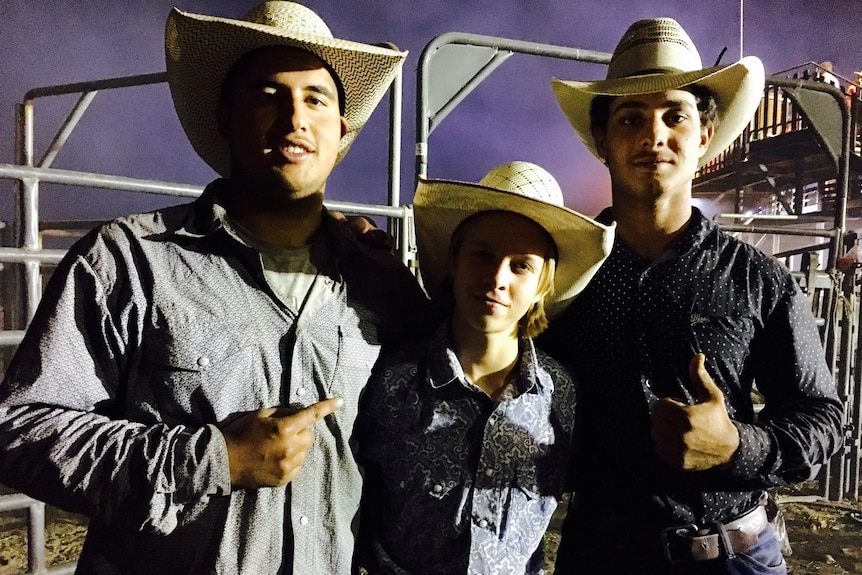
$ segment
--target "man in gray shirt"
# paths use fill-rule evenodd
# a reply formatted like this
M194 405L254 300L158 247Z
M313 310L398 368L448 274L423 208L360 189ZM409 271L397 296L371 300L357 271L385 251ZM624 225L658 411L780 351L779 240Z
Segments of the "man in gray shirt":
M325 181L379 101L407 54L333 38L325 23L307 7L276 0L255 8L240 21L172 11L167 23L166 53L169 84L180 121L195 150L220 175L195 202L105 223L76 244L54 273L39 309L0 387L0 481L32 496L90 517L90 529L78 567L86 573L349 573L362 482L350 442L358 401L382 342L418 333L432 318L419 285L394 256L359 245L323 207Z

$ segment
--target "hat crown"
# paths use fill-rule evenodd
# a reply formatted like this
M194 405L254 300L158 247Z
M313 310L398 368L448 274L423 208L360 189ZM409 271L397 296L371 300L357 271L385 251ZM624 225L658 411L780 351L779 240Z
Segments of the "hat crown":
M564 206L564 201L562 191L556 179L548 172L539 166L528 162L520 161L515 161L504 164L493 169L479 182L481 186L524 196L558 206Z
M670 18L639 20L630 26L618 44L612 56L608 69L607 80L647 74L688 72L702 69L702 60L692 40L678 22Z
M273 0L262 3L251 10L241 19L250 23L269 26L279 29L279 33L294 36L317 36L329 38L333 38L331 31L321 17L305 6L293 2L282 0Z

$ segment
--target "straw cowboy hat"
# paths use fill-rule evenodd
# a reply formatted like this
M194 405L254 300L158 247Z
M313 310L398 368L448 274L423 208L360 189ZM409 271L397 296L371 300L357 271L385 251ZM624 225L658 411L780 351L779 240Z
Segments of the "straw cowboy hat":
M610 252L613 242L614 226L606 226L563 206L563 195L557 182L546 170L534 164L519 161L505 164L494 169L477 184L452 181L420 179L414 199L415 223L419 266L425 287L431 297L438 297L448 274L449 246L453 232L468 217L483 211L510 211L524 215L542 226L555 241L558 254L553 293L545 299L546 314L550 317L562 311L584 288Z
M699 165L703 165L730 146L751 120L761 100L765 79L763 65L757 57L745 57L734 64L703 68L698 51L684 29L674 19L661 18L638 21L630 26L614 50L605 80L591 82L552 80L552 88L560 106L587 148L600 159L592 133L589 114L592 101L596 95L619 96L646 94L696 85L707 87L714 95L717 106L717 119L712 140Z
M229 176L230 158L228 145L219 131L216 119L220 90L229 68L243 55L259 48L270 46L290 46L308 51L326 63L335 74L344 91L344 108L342 112L347 121L348 131L341 141L337 159L341 160L384 94L406 58L406 52L334 38L328 27L318 15L306 7L292 2L276 0L263 3L238 20L189 13L174 9L167 19L165 45L168 82L179 119L192 145L203 160L222 176Z

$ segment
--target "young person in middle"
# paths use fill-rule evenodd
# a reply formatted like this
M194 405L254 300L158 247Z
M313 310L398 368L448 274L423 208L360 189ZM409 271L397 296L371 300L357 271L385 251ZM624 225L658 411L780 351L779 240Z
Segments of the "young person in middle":
M561 311L585 286L610 251L614 230L564 207L562 194L556 180L538 165L514 161L492 170L478 185L446 181L420 181L414 201L420 271L428 294L448 311L448 319L430 339L385 350L363 395L356 431L361 461L366 471L358 544L358 563L368 574L527 574L544 572L543 536L563 491L576 415L576 383L566 368L534 347L531 340L547 326L548 314Z

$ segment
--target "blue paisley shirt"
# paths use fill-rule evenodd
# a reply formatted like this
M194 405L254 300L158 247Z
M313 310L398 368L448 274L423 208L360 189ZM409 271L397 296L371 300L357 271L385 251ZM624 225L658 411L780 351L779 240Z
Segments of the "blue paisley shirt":
M442 326L432 338L384 352L364 393L357 423L361 461L367 468L358 546L362 564L370 573L461 574L505 575L543 573L543 536L562 493L575 413L575 386L572 376L557 362L534 347L531 340L523 340L516 383L495 401L466 379L447 335L447 326Z

